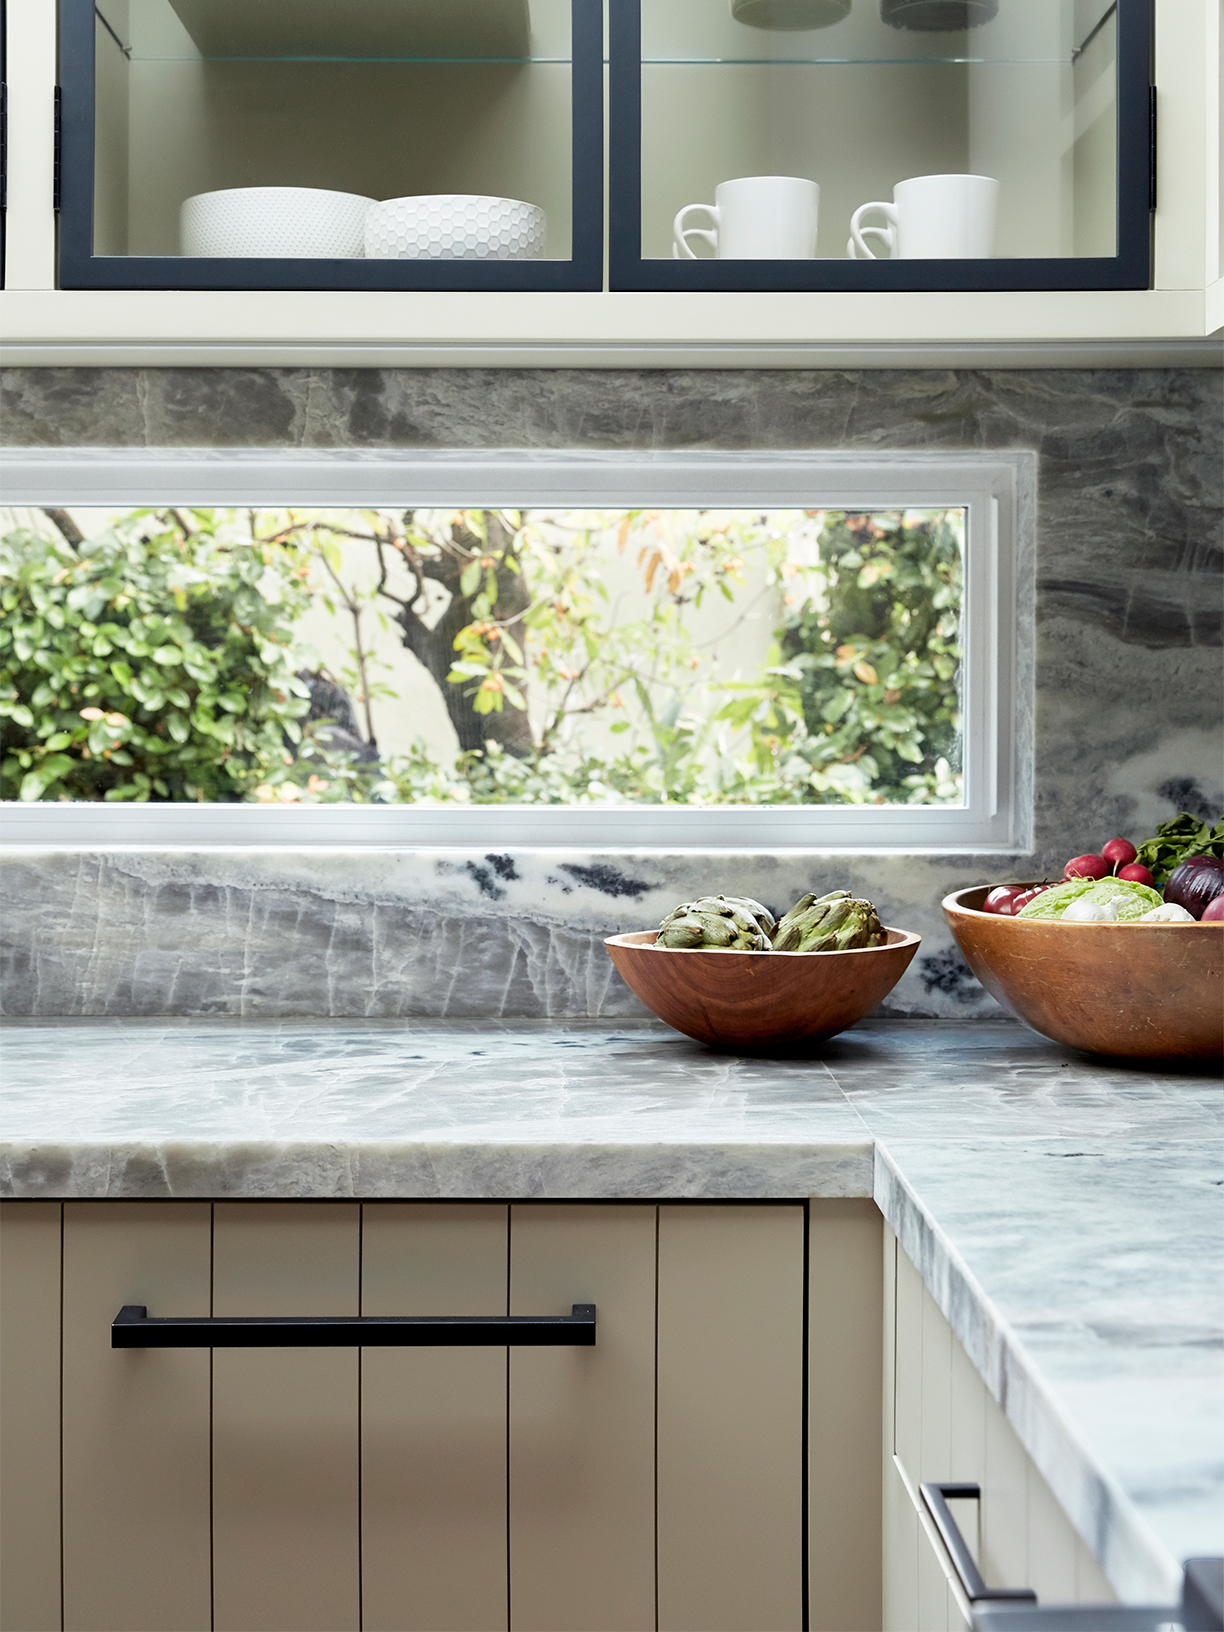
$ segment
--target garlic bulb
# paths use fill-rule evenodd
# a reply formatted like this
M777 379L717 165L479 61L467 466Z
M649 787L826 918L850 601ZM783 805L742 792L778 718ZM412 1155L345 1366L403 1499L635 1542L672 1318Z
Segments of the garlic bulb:
M1127 897L1122 894L1111 898L1107 901L1095 901L1085 898L1072 902L1061 915L1061 922L1118 922L1118 907L1126 903Z

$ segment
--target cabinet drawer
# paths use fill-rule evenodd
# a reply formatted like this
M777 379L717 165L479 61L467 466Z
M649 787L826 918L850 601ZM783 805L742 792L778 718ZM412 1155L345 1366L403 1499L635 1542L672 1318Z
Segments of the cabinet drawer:
M953 1516L986 1583L993 1588L1032 1588L1041 1603L1114 1602L1117 1596L1051 1492L894 1235L886 1231L886 1340L893 1377L885 1402L885 1632L960 1632L968 1623L968 1609L950 1561L918 1493L922 1482L966 1482L980 1486L980 1501L954 1501Z
M5 1418L30 1424L9 1445L8 1487L33 1493L0 1624L12 1632L56 1626L62 1625L82 1632L341 1631L345 1628L432 1632L634 1632L650 1628L777 1632L803 1624L804 1206L71 1202L36 1213L24 1202L5 1208L6 1325L30 1344L27 1363L5 1371ZM144 1305L151 1317L566 1315L577 1301L598 1307L594 1347L111 1347L111 1323L123 1305ZM57 1446L63 1421L62 1527Z

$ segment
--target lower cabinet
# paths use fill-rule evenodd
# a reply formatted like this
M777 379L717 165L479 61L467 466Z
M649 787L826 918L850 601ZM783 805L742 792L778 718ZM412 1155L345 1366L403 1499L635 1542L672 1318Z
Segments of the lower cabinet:
M802 1626L868 1632L880 1624L880 1217L868 1201L765 1205L235 1202L7 1202L2 1205L0 1625L7 1632L197 1632L378 1632L585 1632L789 1632ZM111 1323L122 1305L144 1304L151 1316L557 1315L579 1302L598 1306L594 1347L111 1348Z
M964 1632L970 1615L953 1566L919 1495L922 1482L965 1482L979 1485L981 1498L948 1503L984 1581L993 1588L1032 1588L1041 1604L1114 1603L1117 1596L1053 1496L895 1236L886 1227L884 1279L884 1576L883 1621L885 1632Z

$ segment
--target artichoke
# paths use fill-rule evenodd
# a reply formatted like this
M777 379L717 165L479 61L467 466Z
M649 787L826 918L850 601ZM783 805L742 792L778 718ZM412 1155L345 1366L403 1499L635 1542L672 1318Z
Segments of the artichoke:
M775 925L773 915L763 905L748 898L730 898L719 894L677 906L660 924L656 944L675 949L717 949L766 951L770 949L770 935Z
M838 890L817 899L810 895L804 897L781 919L773 938L773 950L805 952L834 951L881 945L886 942L886 934L872 902L852 898L848 891Z

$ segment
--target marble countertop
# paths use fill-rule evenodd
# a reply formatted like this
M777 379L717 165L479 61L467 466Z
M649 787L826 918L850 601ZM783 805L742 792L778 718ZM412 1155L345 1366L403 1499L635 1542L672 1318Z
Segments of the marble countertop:
M1224 1095L1217 1075L1096 1062L1071 1054L1013 1022L867 1021L823 1046L819 1058L755 1059L715 1054L657 1024L632 1022L7 1021L1 1030L0 1194L11 1197L711 1198L873 1196L1058 1498L1125 1599L1175 1599L1181 1558L1224 1551L1224 1231L1221 1227Z

